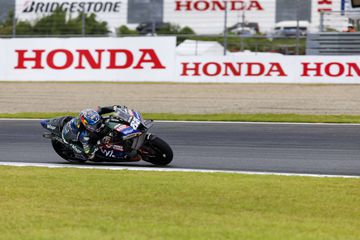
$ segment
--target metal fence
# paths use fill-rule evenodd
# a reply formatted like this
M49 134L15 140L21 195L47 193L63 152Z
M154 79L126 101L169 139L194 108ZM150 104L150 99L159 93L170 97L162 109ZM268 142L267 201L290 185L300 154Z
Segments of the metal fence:
M41 24L35 25L29 25L27 22L19 20L10 15L0 28L0 37L5 38L47 37L107 37L150 36L177 36L177 43L179 44L186 40L192 40L200 42L203 41L211 41L219 43L223 46L223 55L228 51L236 52L238 51L269 52L276 52L284 54L305 54L305 35L290 33L289 35L249 32L247 25L241 25L235 29L224 24L223 31L217 34L197 34L191 31L187 31L174 24L167 26L158 26L155 22L147 25L142 29L135 30L136 26L131 29L130 27L122 26L111 32L107 30L101 22L94 24L96 17L90 14L80 14L76 19L67 19L67 21L73 21L69 24L65 24L63 19L45 21ZM56 24L57 20L63 24ZM58 17L63 18L60 14Z
M216 15L211 15L213 11L209 13L188 13L186 20L182 12L174 13L172 24L161 22L150 14L145 24L127 23L137 20L132 18L123 19L125 14L109 14L106 21L93 13L83 11L72 14L59 12L52 17L47 14L40 13L32 14L30 18L16 18L14 12L4 19L0 25L0 37L12 38L19 37L92 37L104 36L111 37L141 36L145 35L156 36L177 36L178 44L186 40L203 41L213 41L223 45L223 55L230 51L243 51L248 50L256 52L276 52L284 54L305 54L307 32L332 31L344 32L350 23L354 25L355 29L359 29L359 21L352 13L343 11L321 12L318 19L313 17L311 27L303 27L303 19L298 10L301 0L296 0L294 5L296 6L291 26L282 26L275 24L271 14L275 15L276 9L275 0L264 1L262 8L271 15L262 14L260 20L257 11L249 11L245 3L241 6L243 10L233 11L233 1L219 1L218 5L208 5L214 9L218 7ZM196 5L176 5L176 1L163 0L163 9L164 15L177 8L187 11L187 7L196 9ZM190 22L194 25L194 29L187 27ZM151 12L155 12L153 5L149 5ZM24 6L16 5L17 12ZM204 3L197 8L208 6ZM259 29L259 21L263 22ZM29 10L30 6L23 8Z
M344 32L322 32L315 34L309 34L307 41L307 45L306 54L309 55L360 55L360 32L350 32L352 33Z
M322 32L345 32L349 31L349 26L353 26L353 31L358 32L360 29L360 11L352 11L348 10L346 11L329 11L321 12L320 18L319 31Z

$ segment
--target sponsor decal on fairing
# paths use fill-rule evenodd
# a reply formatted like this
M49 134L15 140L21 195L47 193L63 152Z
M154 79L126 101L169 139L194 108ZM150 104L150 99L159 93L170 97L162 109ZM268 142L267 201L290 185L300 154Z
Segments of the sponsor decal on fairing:
M55 130L56 128L56 127L50 124L46 124L48 125L46 127L51 130Z
M125 129L129 128L129 125L119 124L117 124L114 128L116 131L121 132Z

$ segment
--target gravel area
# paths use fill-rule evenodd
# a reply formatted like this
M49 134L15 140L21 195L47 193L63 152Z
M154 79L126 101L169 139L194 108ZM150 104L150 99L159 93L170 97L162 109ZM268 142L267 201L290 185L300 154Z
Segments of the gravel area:
M282 84L192 84L150 83L146 84L134 83L34 83L23 82L18 83L0 82L0 113L29 112L48 112L79 111L84 108L117 104L125 105L143 112L154 113L287 113L310 114L360 114L360 85L304 85Z

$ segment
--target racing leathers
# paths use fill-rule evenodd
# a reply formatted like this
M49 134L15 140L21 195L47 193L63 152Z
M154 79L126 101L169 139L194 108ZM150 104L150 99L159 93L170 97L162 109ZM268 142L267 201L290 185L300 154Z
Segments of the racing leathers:
M88 131L82 124L78 117L72 119L63 126L62 133L62 138L64 142L68 143L76 155L84 160L93 159L97 150L96 144L98 140L105 136L107 132L107 130L104 123L101 124L100 127L93 132ZM104 114L114 112L117 107L121 106L114 106L102 107L98 107L97 111L100 116Z

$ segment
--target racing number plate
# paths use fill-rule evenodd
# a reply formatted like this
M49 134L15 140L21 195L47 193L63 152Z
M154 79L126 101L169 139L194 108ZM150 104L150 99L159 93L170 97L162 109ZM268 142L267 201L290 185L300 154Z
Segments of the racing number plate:
M135 130L137 130L141 122L140 123L140 119L139 121L136 117L133 117L130 123L130 126Z

